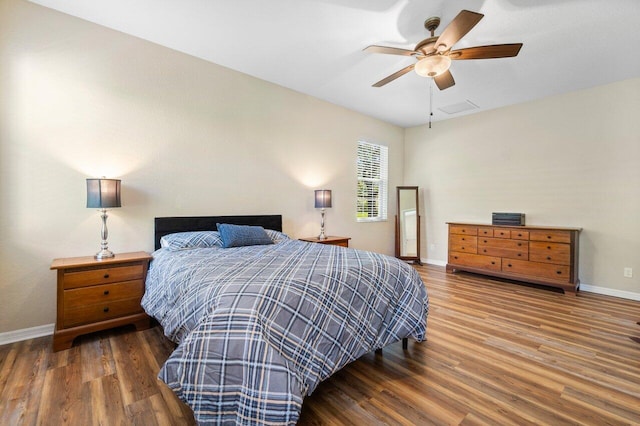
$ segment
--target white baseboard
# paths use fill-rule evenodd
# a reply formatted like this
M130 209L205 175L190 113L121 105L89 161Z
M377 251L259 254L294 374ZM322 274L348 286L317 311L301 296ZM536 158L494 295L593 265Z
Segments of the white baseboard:
M45 325L39 326L23 329L1 333L0 334L0 345L4 345L7 344L39 337L47 336L53 334L55 328L55 324L47 324Z
M432 265L441 266L443 267L446 266L447 261L443 261L432 259L421 259L422 262L428 264Z
M633 292L613 289L585 284L581 282L579 289L580 293L582 291L605 295L610 296L637 301L640 301L640 293Z

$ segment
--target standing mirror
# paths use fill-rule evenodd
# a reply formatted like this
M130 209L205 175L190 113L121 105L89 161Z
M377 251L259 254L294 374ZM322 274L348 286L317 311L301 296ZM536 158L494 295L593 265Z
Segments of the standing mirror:
M421 264L420 257L420 226L419 205L418 186L399 186L397 189L397 205L396 228L396 257L403 260L413 261L414 263Z

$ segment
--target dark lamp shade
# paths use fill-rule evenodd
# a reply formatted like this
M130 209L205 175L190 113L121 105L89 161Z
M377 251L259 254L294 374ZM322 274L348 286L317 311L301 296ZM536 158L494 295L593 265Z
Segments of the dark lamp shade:
M315 208L328 208L332 207L331 194L332 196L331 190L315 190Z
M111 179L102 178L98 179L87 179L87 208L93 208L104 209L108 208L121 207L121 180L117 179Z

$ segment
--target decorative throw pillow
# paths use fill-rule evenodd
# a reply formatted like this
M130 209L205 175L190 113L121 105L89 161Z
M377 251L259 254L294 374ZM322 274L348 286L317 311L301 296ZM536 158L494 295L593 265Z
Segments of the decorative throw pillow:
M160 241L161 248L167 248L171 250L178 250L194 248L199 248L222 247L222 240L218 231L195 231L191 232L185 232L169 234L162 237Z
M262 245L273 244L272 239L268 236L263 227L259 226L236 225L228 224L217 224L218 231L220 234L224 248L258 245Z

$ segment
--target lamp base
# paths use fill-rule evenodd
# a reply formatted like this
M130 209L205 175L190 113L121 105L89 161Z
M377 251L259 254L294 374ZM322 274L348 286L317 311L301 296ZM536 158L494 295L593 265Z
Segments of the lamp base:
M94 257L94 258L98 260L115 257L115 254L109 250L107 249L103 249L99 251L101 252L96 253Z

